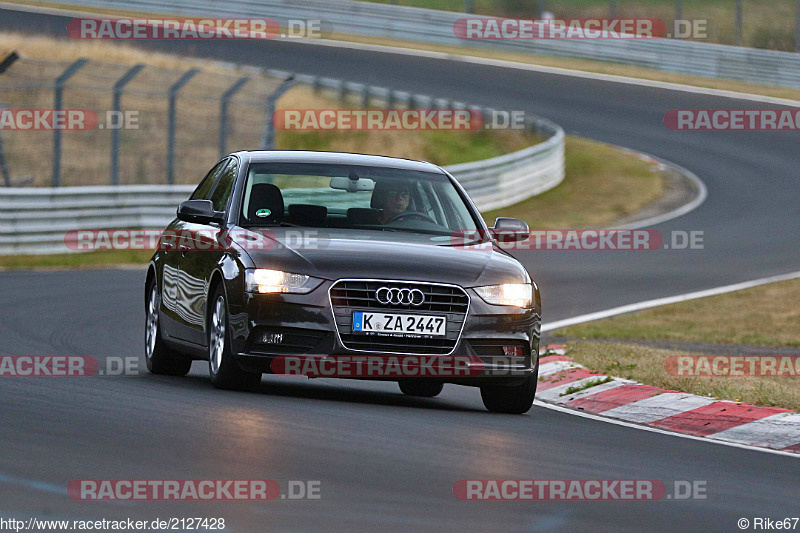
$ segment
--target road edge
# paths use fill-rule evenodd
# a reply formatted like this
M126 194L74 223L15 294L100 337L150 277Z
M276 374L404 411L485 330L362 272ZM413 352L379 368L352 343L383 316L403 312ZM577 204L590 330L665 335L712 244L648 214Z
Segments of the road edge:
M782 455L796 459L800 458L800 413L786 409L757 406L663 389L591 371L566 356L563 345L551 345L546 348L546 356L540 359L539 382L535 405L565 413L632 428L746 449ZM611 381L568 393L570 387L578 388L595 380L604 381L610 377ZM719 431L707 430L714 423Z

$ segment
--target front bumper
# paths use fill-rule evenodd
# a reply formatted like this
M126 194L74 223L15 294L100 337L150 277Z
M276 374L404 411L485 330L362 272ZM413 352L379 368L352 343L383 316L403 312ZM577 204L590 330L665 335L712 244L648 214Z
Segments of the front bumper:
M301 356L319 361L345 356L391 356L402 362L422 357L441 358L464 358L479 365L480 374L473 368L468 375L458 374L416 378L468 385L485 384L489 379L495 384L515 385L537 372L540 331L540 310L488 305L471 289L466 290L470 297L470 305L454 349L448 355L424 354L409 354L354 350L349 349L343 344L335 321L329 293L332 282L327 281L308 294L245 294L241 306L229 309L233 348L241 368L252 372L273 373L273 360L288 356ZM396 380L411 376L402 375L391 377L382 376L371 377L357 376L358 379ZM503 346L518 346L522 355L504 355ZM332 377L352 377L339 375Z

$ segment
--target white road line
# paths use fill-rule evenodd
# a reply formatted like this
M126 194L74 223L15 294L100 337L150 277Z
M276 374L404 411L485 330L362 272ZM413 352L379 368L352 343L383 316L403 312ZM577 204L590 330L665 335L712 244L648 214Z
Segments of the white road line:
M800 271L763 278L725 286L669 297L645 301L578 316L542 325L542 332L550 331L567 326L598 320L618 315L685 301L737 291L771 283L790 280L800 278Z
M615 419L609 419L602 415L598 415L551 403L536 400L534 403L536 406L597 421L641 430L675 437L703 442L709 444L715 444L742 449L756 451L789 457L795 459L800 459L800 454L785 451L747 445L735 442L708 439L708 438L685 434Z
M717 439L745 444L765 446L777 449L782 449L800 443L800 413L781 413L740 425L708 436L712 439Z
M693 182L698 189L698 193L696 197L689 202L673 210L653 217L623 225L612 227L616 229L635 229L647 227L662 223L682 216L694 210L704 203L708 196L708 191L706 185L696 174L685 168L672 162L645 153L626 149L629 151L649 157L656 160L663 165L672 167L674 171L686 177Z
M602 412L602 415L625 420L632 422L649 423L676 415L714 403L717 399L682 393L663 393L655 396L624 405Z

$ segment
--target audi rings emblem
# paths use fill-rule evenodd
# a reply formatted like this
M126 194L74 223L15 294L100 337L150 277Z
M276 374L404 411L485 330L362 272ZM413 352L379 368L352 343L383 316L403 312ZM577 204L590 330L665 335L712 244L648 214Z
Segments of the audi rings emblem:
M424 293L419 289L381 287L376 292L376 298L378 302L384 305L390 305L388 304L420 307L426 299Z

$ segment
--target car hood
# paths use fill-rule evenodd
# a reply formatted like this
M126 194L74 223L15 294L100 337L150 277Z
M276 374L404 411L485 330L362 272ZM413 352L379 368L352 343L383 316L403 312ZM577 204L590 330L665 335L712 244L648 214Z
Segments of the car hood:
M330 280L350 278L408 280L427 281L456 284L467 287L501 283L529 281L528 274L519 262L489 243L473 246L454 246L449 236L435 236L412 233L359 230L337 230L300 228L271 228L237 232L236 242L244 248L256 268L269 268L299 273Z

